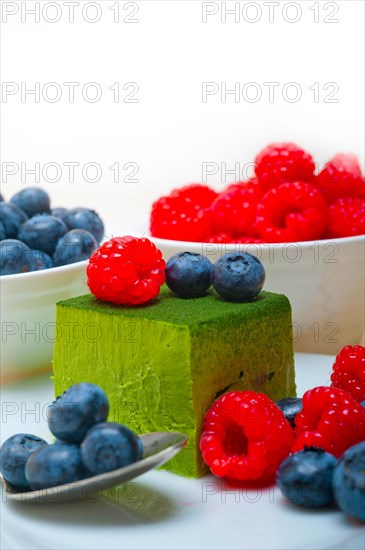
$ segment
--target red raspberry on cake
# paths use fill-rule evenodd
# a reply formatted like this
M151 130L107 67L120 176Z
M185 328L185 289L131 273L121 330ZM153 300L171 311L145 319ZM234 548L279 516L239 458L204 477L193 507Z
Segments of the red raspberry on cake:
M345 346L337 356L334 364L332 368L331 381L331 387L338 388L348 392L356 401L361 402L365 400L365 347L358 345L354 346Z
M99 247L91 257L86 271L87 275L87 283L91 292L100 300L122 305L132 305L143 304L158 295L161 286L165 281L165 262L162 257L161 251L147 238L137 238L130 236L124 236L111 239Z
M264 191L266 191L284 182L304 181L309 182L314 181L314 176L315 164L311 155L293 143L272 143L265 148L256 156L255 163L255 174L259 177L260 183Z
M347 197L338 199L330 205L329 210L328 233L328 237L333 238L339 238L360 235L365 233L365 199L359 198Z
M321 191L311 184L304 182L294 182L281 184L267 192L258 204L256 226L259 233L264 242L286 242L305 241L322 238L327 224L328 208Z
M200 184L191 184L178 189L173 190L168 196L163 196L153 203L150 218L150 231L153 236L172 240L191 241L196 241L207 240L210 232L210 224L209 207L218 194L213 190L207 186Z
M211 221L213 229L218 232L225 232L233 235L237 235L249 233L256 219L257 204L263 193L260 188L256 178L251 180L229 185L225 190L221 192L211 205Z
M317 177L316 183L322 191L327 201L331 203L340 198L353 197L365 198L365 181L362 175L358 159L354 154L337 154L327 163Z
M314 444L338 457L349 447L365 439L365 409L346 392L340 389L320 386L306 392L303 396L303 409L295 416L295 433L297 437L292 450L297 451L309 444Z
M200 444L200 448L205 462L210 468L213 474L233 480L262 483L272 481L276 470L283 459L289 454L293 441L293 432L291 426L277 406L264 394L247 390L229 392L220 397L206 414Z

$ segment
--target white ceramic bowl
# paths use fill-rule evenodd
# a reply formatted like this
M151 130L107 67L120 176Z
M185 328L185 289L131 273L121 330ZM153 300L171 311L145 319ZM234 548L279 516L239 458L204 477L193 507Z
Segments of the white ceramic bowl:
M57 331L55 325L55 306L57 301L89 292L86 283L86 272L87 260L64 266L30 273L0 276L1 300L1 382L3 383L34 372L50 368L52 359L54 342L57 337Z
M184 251L198 252L207 256L213 263L226 252L237 251L247 251L258 257L263 262L266 272L265 290L286 294L291 302L293 314L293 326L295 349L301 351L335 355L344 345L364 343L364 293L365 281L364 260L365 245L364 235L346 238L303 242L298 243L250 245L238 244L215 244L174 241L150 237L161 251L166 260L174 254ZM145 224L137 229L138 234L149 236Z

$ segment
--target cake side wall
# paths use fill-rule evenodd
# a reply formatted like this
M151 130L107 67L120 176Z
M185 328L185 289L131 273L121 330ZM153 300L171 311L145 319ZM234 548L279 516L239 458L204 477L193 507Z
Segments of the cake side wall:
M281 398L296 395L291 309L290 302L285 296L276 295L274 304L272 295L266 298L269 302L259 316L251 317L244 316L240 317L232 316L226 319L225 324L212 322L207 325L195 327L191 332L192 342L192 357L191 362L193 386L193 398L196 411L197 425L196 434L198 447L205 414L214 401L224 392L245 389L265 393L275 401ZM206 471L201 457L200 459L201 474ZM209 368L204 367L208 362Z
M58 395L73 384L83 381L94 382L105 390L110 401L111 409L109 419L126 424L138 433L164 430L185 432L189 438L189 445L164 467L189 477L197 477L207 472L199 450L199 443L204 415L215 399L224 391L244 388L267 393L274 400L295 394L293 341L290 304L286 296L263 292L258 300L245 304L221 303L218 298L209 297L191 301L173 300L167 295L168 304L181 308L194 310L199 303L199 311L205 309L203 322L192 316L190 326L150 318L154 307L160 308L161 304L144 309L109 308L86 297L65 301L57 305L57 325L60 335L57 339L54 352L55 391ZM220 317L211 314L210 307L221 312ZM164 318L169 319L170 310L165 307Z
M83 310L58 304L56 320L61 336L55 344L53 365L56 395L60 394L73 384L85 381L97 384L105 390L110 403L110 411L108 420L125 424L138 433L157 431L181 431L188 435L190 444L170 462L166 465L166 469L191 477L195 475L196 450L194 445L195 437L195 419L192 400L192 384L190 376L190 335L186 327L148 320L126 318L121 315Z

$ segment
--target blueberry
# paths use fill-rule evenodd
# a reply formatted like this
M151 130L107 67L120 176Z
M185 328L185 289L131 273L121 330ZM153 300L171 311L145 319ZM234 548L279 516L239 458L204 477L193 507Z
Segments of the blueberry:
M70 230L73 229L83 229L90 232L95 238L99 245L104 235L104 226L102 221L96 212L92 210L86 208L82 208L78 207L68 211L63 217L63 220Z
M335 500L340 508L348 515L361 521L365 521L365 440L346 450L340 458L335 468L333 478L333 487Z
M21 433L11 437L4 442L0 449L0 470L5 480L18 488L25 489L29 489L30 487L25 476L25 466L31 454L37 450L48 445L47 442L40 438L31 434L25 434Z
M248 301L256 297L261 290L265 280L265 271L263 266L259 259L245 252L239 253L232 252L224 255L213 265L211 272L211 282L216 291L224 298L229 301L236 302Z
M51 209L51 215L52 215L58 218L62 219L64 216L68 211L69 210L63 207L56 207Z
M33 490L37 490L69 483L83 479L85 476L85 469L83 465L79 446L74 444L66 444L59 442L56 444L47 446L38 450L31 455L26 464L25 469L25 476L30 486Z
M81 454L83 462L88 471L95 475L123 467L142 459L143 447L140 438L126 426L113 422L105 423L94 426L87 434L81 445Z
M31 271L38 271L46 269L53 267L53 260L49 255L42 251L32 249L34 250L30 250L30 257Z
M78 444L62 440L58 438L57 437L54 441L53 445L58 445L56 444L64 445L68 445L72 446L76 445L79 446Z
M212 265L208 258L197 253L186 252L182 252L171 257L168 261L166 267L166 284L174 293L181 297L188 298L203 296L211 284L210 279L210 273Z
M276 404L283 413L285 418L290 422L292 428L295 428L295 416L302 410L303 404L301 398L291 397L287 397L289 398L284 398L277 401Z
M318 448L311 447L291 455L284 460L279 467L276 474L276 478L277 484L283 494L290 502L299 506L314 508L322 507L333 502L332 478L334 468L337 463L337 459L332 455Z
M96 424L106 420L109 410L109 404L105 392L99 387L93 384L87 382L78 384L72 386L52 403L48 409L48 422L51 432L59 439L69 442L78 443L82 441L87 431Z
M50 199L48 193L42 189L37 187L30 187L23 189L14 195L10 200L10 202L20 208L26 213L29 218L33 217L35 214L46 213L50 213Z
M59 240L53 258L55 266L58 266L70 264L88 259L98 247L98 244L91 233L82 229L75 229L69 231L66 235Z
M365 407L365 400L361 402L361 404L364 408Z
M2 222L0 222L0 241L4 240L5 238L6 240L6 235L5 228Z
M18 232L20 227L28 218L25 212L12 203L0 202L0 217L5 229L6 237L9 239L17 238Z
M53 216L46 214L38 214L28 220L19 228L18 239L20 239L32 249L40 250L52 256L59 240L67 233L68 229L62 220Z
M30 253L30 249L25 244L18 240L14 239L6 239L0 242L0 275L8 275L29 272L32 268Z

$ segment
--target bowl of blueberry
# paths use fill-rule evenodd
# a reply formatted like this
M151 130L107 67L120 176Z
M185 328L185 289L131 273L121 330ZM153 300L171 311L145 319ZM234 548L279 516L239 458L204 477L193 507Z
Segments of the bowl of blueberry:
M49 368L51 364L53 346L57 333L55 318L55 305L57 301L88 292L85 273L88 259L98 247L104 236L104 225L98 214L91 209L80 207L69 209L57 207L53 208L48 193L39 187L29 187L21 190L7 200L1 197L0 206L0 252L1 324L2 339L1 354L1 381L5 382L28 372Z
M162 252L166 262L171 256L184 251L203 254L214 262L227 253L250 252L263 262L267 276L267 290L288 295L292 305L294 326L294 340L297 351L334 354L347 343L358 344L364 338L365 216L365 181L357 157L352 154L336 154L318 171L313 156L294 143L273 143L264 148L249 165L253 166L252 176L217 190L204 183L189 184L172 190L168 195L157 197L150 210L149 223L142 223L136 230L150 238Z

